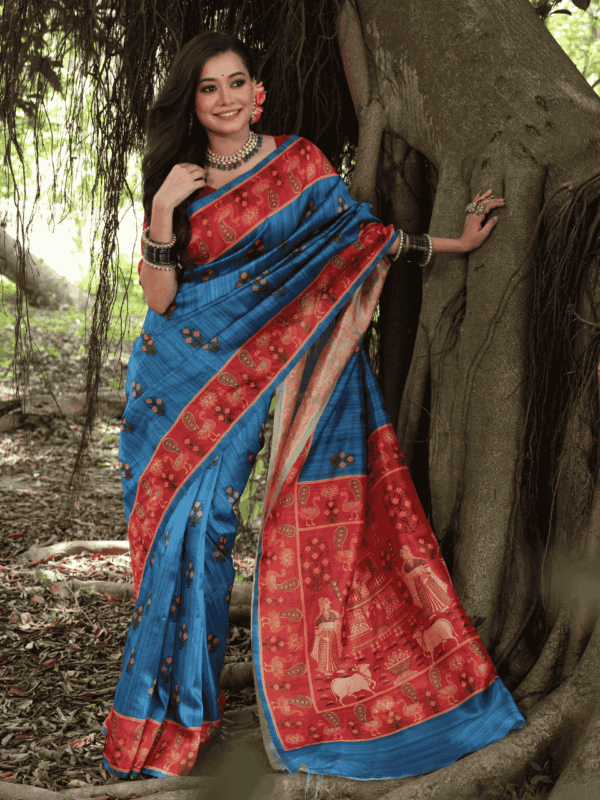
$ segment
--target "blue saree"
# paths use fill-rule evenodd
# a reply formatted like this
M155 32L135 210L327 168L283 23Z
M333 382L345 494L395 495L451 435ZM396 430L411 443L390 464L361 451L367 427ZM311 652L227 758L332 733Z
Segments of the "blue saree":
M435 539L425 517L361 344L390 265L385 254L396 234L373 217L367 205L355 203L323 154L308 141L291 135L250 171L189 204L193 269L183 275L173 304L163 316L149 310L130 362L119 455L136 599L113 708L105 721L104 767L117 776L187 774L201 748L219 732L226 698L218 683L224 657L234 570L231 557L237 522L232 506L243 490L262 439L262 429L275 391L276 413L261 537L256 559L251 624L257 694L264 745L275 770L304 770L365 780L402 777L440 768L525 724L455 593Z

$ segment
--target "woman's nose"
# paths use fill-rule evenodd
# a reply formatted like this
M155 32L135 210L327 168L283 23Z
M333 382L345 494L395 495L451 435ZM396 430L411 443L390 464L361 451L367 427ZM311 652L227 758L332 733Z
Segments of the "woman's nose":
M229 105L232 101L232 97L229 87L223 87L220 91L220 101L222 105Z

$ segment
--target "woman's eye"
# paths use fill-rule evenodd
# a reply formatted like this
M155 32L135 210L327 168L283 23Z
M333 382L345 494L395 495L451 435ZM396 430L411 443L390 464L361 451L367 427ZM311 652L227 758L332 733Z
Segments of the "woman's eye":
M240 87L245 85L246 81L244 79L240 79L231 84L235 87Z
M200 91L204 93L206 93L212 91L216 88L214 85L206 85L208 86L200 87Z

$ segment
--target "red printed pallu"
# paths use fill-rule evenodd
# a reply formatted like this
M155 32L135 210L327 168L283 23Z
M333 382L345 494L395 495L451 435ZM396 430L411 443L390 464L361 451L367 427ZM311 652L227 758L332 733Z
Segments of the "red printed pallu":
M201 748L219 732L225 700L218 681L223 662L234 573L231 556L236 534L235 502L243 490L262 441L262 428L275 390L276 410L261 542L257 555L252 612L252 636L258 700L264 743L274 768L289 771L304 770L368 780L412 775L439 768L525 724L461 606L420 505L361 344L389 268L385 253L396 234L372 217L368 206L352 202L345 186L321 152L306 140L291 136L251 171L188 205L192 234L189 251L197 265L182 277L174 303L164 316L149 311L130 361L119 457L128 523L136 601L113 707L105 722L104 766L118 776L187 774Z

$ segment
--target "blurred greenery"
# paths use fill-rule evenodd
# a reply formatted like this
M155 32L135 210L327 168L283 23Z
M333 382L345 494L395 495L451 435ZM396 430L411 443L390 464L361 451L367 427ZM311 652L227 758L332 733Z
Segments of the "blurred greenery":
M600 0L591 0L589 7L585 10L577 8L570 0L561 0L545 20L546 27L577 67L589 84L598 92L600 88ZM536 0L531 1L536 5Z
M265 463L267 456L264 446L259 453L251 476L241 496L239 504L239 512L245 525L249 520L254 519L260 514L261 506L254 498L259 487L258 479L262 476L264 481ZM272 406L275 402L273 399Z

